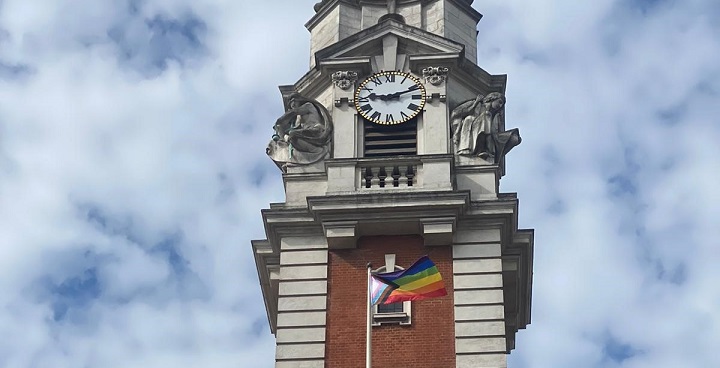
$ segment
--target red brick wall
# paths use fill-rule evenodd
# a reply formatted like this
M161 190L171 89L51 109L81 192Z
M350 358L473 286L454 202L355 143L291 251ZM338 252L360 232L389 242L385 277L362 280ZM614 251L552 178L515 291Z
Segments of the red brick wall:
M385 265L384 254L396 254L396 265L406 268L423 255L428 255L436 264L443 277L448 293L445 297L412 302L412 322L411 326L387 325L373 328L373 368L423 367L432 368L446 368L455 366L454 319L452 296L452 262L451 247L425 247L421 236L377 236L360 238L357 249L331 251L329 261L328 309L326 351L326 368L365 368L365 357L367 262L372 262L374 269Z

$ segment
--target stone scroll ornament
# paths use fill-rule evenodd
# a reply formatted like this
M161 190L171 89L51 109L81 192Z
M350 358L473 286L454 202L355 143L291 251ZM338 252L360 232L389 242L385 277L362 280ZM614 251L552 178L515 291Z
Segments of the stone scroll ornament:
M504 94L493 92L484 96L479 94L474 100L469 100L458 105L451 113L451 120L455 153L464 156L478 157L487 160L491 160L496 164L501 164L506 154L514 147L522 142L517 128L504 131L504 109L506 100Z
M449 69L445 67L427 67L422 70L423 76L426 82L436 86L442 85L441 84L446 81Z
M284 171L288 164L308 165L322 160L330 156L333 125L329 112L323 105L316 100L305 97L297 93L293 93L288 99L287 111L277 120L273 128L275 132L266 150L269 157Z

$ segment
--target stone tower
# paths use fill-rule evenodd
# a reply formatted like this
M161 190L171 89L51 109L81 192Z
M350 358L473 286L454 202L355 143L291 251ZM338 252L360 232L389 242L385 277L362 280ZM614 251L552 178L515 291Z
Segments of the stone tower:
M506 153L521 142L518 129L505 129L505 75L490 75L476 64L476 26L482 15L471 7L472 0L323 0L315 5L316 14L305 24L311 35L310 70L293 85L279 87L287 111L276 121L267 152L283 173L286 200L262 211L267 239L252 241L253 250L271 330L277 339L276 367L311 368L319 367L344 368L365 367L366 264L371 261L376 271L391 271L404 268L423 255L429 255L443 275L448 293L447 297L376 307L373 319L373 367L507 367L507 354L514 348L516 332L530 323L533 249L533 230L517 230L518 200L514 193L499 193L499 181L504 174Z

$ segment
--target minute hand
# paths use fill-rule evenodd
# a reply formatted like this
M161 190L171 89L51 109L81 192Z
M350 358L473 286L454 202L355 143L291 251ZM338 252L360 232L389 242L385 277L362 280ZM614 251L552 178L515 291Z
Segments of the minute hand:
M403 94L408 93L419 89L418 88L417 86L412 86L407 90L399 92L397 92L387 95L388 98L396 98Z

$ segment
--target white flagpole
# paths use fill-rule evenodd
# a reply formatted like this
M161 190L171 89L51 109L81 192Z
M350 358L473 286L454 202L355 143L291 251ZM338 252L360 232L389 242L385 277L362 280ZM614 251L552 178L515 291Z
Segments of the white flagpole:
M367 289L367 315L366 338L366 368L371 368L372 362L372 353L371 349L372 345L371 339L372 335L372 321L373 307L371 301L372 286L371 273L372 264L368 262L367 267L367 280L368 284Z

